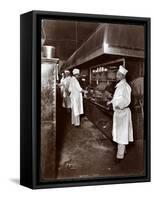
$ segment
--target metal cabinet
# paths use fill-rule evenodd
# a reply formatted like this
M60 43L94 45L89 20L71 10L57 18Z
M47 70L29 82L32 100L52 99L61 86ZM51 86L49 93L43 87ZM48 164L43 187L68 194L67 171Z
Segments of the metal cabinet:
M51 58L49 59L43 58L41 64L41 129L40 156L40 177L41 181L45 181L49 179L55 178L56 174L56 80L57 68L56 70L57 64L57 59L55 58Z

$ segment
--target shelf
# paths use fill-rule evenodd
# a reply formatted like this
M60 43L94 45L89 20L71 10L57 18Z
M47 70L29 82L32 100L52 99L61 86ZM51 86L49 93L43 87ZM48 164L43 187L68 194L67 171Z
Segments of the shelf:
M116 82L116 80L97 80L100 82L108 82L106 81L112 82ZM91 80L91 81L95 81L96 83L96 80L92 79Z

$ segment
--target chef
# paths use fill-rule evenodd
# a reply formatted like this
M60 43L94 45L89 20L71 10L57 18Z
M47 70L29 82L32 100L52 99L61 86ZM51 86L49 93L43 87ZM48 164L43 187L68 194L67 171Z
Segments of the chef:
M64 85L63 87L63 82L65 78L64 73L62 73L61 76L60 83L58 85L60 88L61 94L63 97Z
M63 98L62 105L63 107L68 109L71 108L71 99L70 98L68 88L69 90L69 86L71 79L70 71L69 70L65 70L64 73L65 76L63 77L65 77L62 82L63 92L62 96Z
M80 115L84 113L83 108L83 99L82 92L85 92L86 94L86 91L82 89L80 85L78 80L80 75L80 70L75 68L74 70L73 68L73 75L70 82L69 87L70 96L71 100L72 119L71 120L73 125L76 126L80 126Z
M131 101L131 88L127 82L126 81L125 77L127 72L128 72L124 67L120 65L116 75L116 78L118 82L116 86L115 93L114 91L113 99L107 103L107 105L112 104L113 106L114 113L113 118L113 126L112 131L113 141L117 143L117 150L116 161L120 161L120 160L124 159L124 155L126 151L126 145L130 144L129 143L129 142L133 142L133 133L132 122L131 111L129 107L129 105Z

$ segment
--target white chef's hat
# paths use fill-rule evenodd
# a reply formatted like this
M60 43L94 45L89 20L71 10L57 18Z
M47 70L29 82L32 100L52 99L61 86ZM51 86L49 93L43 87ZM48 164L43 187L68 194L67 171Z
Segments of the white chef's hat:
M70 71L68 70L64 70L65 73L70 73Z
M121 65L120 64L118 71L124 75L127 75L125 74L129 71L127 70Z
M73 75L80 74L80 70L75 68L74 70L73 68Z

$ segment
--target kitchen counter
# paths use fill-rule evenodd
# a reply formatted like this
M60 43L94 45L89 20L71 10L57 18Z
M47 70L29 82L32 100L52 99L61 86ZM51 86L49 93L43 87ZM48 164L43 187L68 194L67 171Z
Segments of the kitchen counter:
M96 101L89 98L90 99L87 98L86 100L88 101L89 99L89 101L97 106L99 106L97 107L108 115L111 116L113 115L113 111L109 109L109 107L103 105L97 102Z
M94 101L89 98L84 98L84 106L85 114L90 121L107 137L111 140L112 140L112 122L113 112L107 109L108 108Z
M108 109L107 108L107 107L100 104L91 98L84 98L84 106L85 114L90 121L105 135L110 139L112 140L112 131L113 115L113 111ZM144 135L144 131L143 120L142 114L140 110L134 109L131 108L132 116L133 129L134 135L134 140L143 139Z

